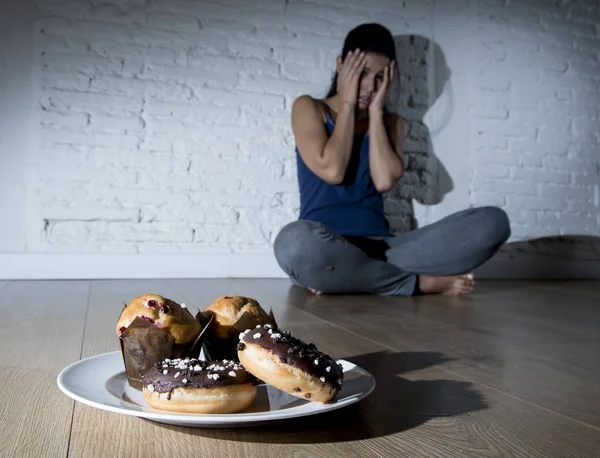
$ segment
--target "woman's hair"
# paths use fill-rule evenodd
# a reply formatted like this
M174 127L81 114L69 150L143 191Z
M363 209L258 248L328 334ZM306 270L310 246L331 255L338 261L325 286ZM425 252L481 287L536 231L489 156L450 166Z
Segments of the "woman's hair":
M393 37L390 31L385 27L376 23L366 23L356 27L349 32L345 39L341 56L344 61L348 52L357 48L363 51L377 53L386 56L391 60L395 60L396 56L395 45ZM330 89L326 97L331 97L337 93L337 79L338 75L336 71L333 77Z

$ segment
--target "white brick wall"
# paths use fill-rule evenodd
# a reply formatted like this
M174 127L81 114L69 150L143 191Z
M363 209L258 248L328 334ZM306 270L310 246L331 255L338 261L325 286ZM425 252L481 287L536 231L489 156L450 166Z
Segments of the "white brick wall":
M479 39L472 45L474 86L471 96L471 149L476 152L470 198L473 204L479 205L493 199L506 209L511 219L514 240L553 235L600 235L600 209L597 195L600 182L600 52L600 3L595 0L562 2L528 0L511 2L508 8L503 1L481 1L477 5L477 27Z
M271 254L271 244L279 228L296 218L299 208L289 110L296 95L324 96L346 32L358 23L373 21L388 26L397 39L400 76L390 104L407 118L407 173L386 199L386 208L395 231L426 224L448 213L473 205L500 205L512 219L513 240L563 234L599 235L600 135L598 128L600 91L600 9L596 0L556 1L448 0L362 1L288 0L176 1L131 0L40 0L35 7L31 123L22 126L33 144L27 163L26 253Z

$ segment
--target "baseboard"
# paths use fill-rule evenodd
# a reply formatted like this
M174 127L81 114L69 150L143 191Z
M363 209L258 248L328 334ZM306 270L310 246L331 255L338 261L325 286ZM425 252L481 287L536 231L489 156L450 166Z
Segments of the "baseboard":
M87 255L55 254L0 254L0 279L14 280L25 279L123 279L166 278L284 278L285 274L279 267L272 255L266 254L173 255L103 255L93 254Z
M286 277L271 254L187 255L84 255L40 254L0 254L0 280L51 279L133 279L156 278L282 278ZM492 259L475 271L476 277L480 279L549 280L600 279L600 260L565 260L540 257L539 259Z
M542 257L535 259L527 258L529 259L492 259L474 271L477 279L507 280L600 280L600 260L570 260Z

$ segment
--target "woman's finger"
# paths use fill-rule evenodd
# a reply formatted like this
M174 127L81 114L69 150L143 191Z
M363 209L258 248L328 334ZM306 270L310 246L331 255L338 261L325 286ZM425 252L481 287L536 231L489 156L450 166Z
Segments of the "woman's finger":
M352 66L358 55L358 48L357 50L349 51L346 58L343 63L341 72L346 73L348 73L349 70Z
M361 54L357 59L352 68L351 71L354 77L358 77L366 64L366 56L365 54Z
M358 81L366 64L366 60L363 58L357 65L353 70L351 76L352 81L354 82Z

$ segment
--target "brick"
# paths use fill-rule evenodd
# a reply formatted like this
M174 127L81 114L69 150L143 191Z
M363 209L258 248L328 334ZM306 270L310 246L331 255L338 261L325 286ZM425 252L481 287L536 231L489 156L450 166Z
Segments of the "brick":
M129 116L140 112L142 105L141 100L136 100L129 97L114 96L108 97L104 95L79 92L44 91L40 104L43 110L67 113L74 111L81 112L93 112L117 116Z
M595 224L595 219L593 215L575 214L566 215L554 212L550 213L545 212L541 212L538 217L539 223L543 225L553 225L557 227L571 226L575 228L593 227Z
M137 181L137 171L117 171L104 169L82 168L77 169L62 165L59 166L47 164L44 173L45 177L52 180L61 180L65 181L94 183L96 185L108 186L111 185L124 185L135 184Z
M517 180L541 182L543 183L568 184L571 182L571 175L569 172L555 171L549 171L526 168L522 167L513 170L512 177Z
M147 23L149 27L159 30L174 32L181 34L195 34L201 27L201 21L192 15L174 14L159 12L151 12L147 14Z
M124 149L134 148L139 142L139 138L133 135L117 134L91 134L86 132L60 131L45 129L40 131L40 140L42 146L50 146L64 144L68 144L88 146L93 146L109 148Z
M71 91L81 91L83 92L89 90L92 78L88 76L79 74L68 74L55 72L57 73L44 73L42 80L42 88L47 89L51 89Z
M538 196L538 184L534 182L526 182L495 180L488 179L485 181L477 184L475 187L476 192L480 191L484 193L503 195L513 195Z
M91 81L90 88L90 92L109 95L124 96L134 97L140 100L147 98L155 100L170 101L182 101L189 100L192 95L191 89L172 82L148 81L132 78L124 78L114 77L106 75L94 77Z
M55 71L69 74L74 73L90 76L101 73L104 74L121 75L123 68L123 59L94 56L85 55L85 48L82 52L71 51L66 49L61 52L45 52L41 59L42 66L45 70L44 77L49 76L53 76Z
M93 226L89 228L90 239L98 241L158 242L191 242L192 238L192 232L186 223L163 222L165 223L114 223L108 222L105 228L101 227L97 228Z
M591 201L593 194L591 187L582 187L560 186L545 184L540 184L540 196L546 199L558 199L562 200L569 199L578 199L584 201Z
M138 134L142 132L144 128L144 124L141 117L131 118L108 116L100 114L94 114L89 116L89 130L95 132L102 132L122 134Z
M50 33L45 31L37 30L38 44L39 52L42 57L41 61L51 67L51 62L45 57L57 53L65 53L65 55L73 54L84 55L87 51L87 43L81 40L55 33Z
M139 210L135 208L121 208L86 204L72 205L58 205L56 203L43 206L40 212L40 218L56 221L58 220L65 221L137 221Z
M82 113L74 113L66 114L55 112L45 112L40 118L40 125L48 129L67 129L72 130L85 129L89 121L89 116Z
M507 213L511 226L518 225L526 225L533 226L538 223L538 218L537 216L539 212L531 211L511 210Z
M478 206L485 206L490 205L492 206L503 207L506 205L507 197L502 195L495 194L479 193L479 192L475 194L475 199Z
M596 171L592 171L586 172L579 171L578 173L573 173L573 184L578 185L600 185L600 173L597 169Z

